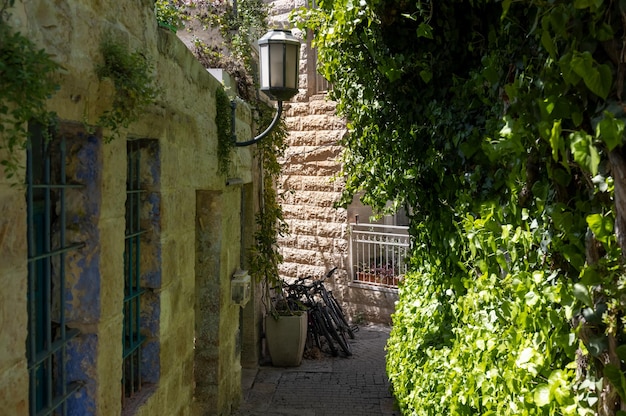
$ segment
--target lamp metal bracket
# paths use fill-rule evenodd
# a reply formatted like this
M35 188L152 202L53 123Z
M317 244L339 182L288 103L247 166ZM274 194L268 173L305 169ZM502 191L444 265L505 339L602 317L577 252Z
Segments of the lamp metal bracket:
M254 144L258 142L269 134L275 126L280 118L282 111L283 105L282 101L277 101L278 105L277 112L269 126L261 133L257 136L252 139L245 141L241 142L237 141L237 136L235 131L236 119L236 108L237 104L235 100L232 100L231 103L232 114L231 121L231 136L235 146L241 147L250 145Z

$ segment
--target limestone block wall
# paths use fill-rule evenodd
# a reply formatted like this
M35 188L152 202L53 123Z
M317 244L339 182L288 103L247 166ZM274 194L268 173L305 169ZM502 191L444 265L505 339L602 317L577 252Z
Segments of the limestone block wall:
M397 295L396 289L381 288L353 283L349 270L349 260L348 210L333 207L340 197L343 183L339 175L341 166L339 158L342 149L338 144L339 139L346 133L344 121L335 116L335 104L327 100L323 94L316 94L290 104L286 112L286 120L289 128L288 147L283 162L283 170L278 184L280 192L284 194L283 213L291 232L278 241L285 261L280 268L281 276L288 279L312 276L318 278L334 267L339 268L327 284L340 300L348 316L356 323L370 322L390 324Z
M345 120L336 117L335 104L328 100L318 84L320 80L316 70L316 55L310 44L298 30L294 30L294 34L302 39L299 94L286 107L285 117L289 129L288 148L282 163L283 171L277 187L285 196L283 207L284 217L290 227L290 234L280 239L279 244L285 261L280 268L281 276L288 279L323 275L331 268L338 267L333 280L328 283L353 321L389 323L397 297L397 290L371 287L351 283L348 258L349 254L348 215L347 210L334 208L334 203L339 200L343 187L340 156L342 149L338 142L347 132ZM313 4L302 0L278 0L272 2L273 24L280 27L290 27L287 16L294 8Z
M342 181L332 179L339 171L340 166L338 158L342 149L337 142L344 133L343 122L333 115L334 105L324 99L322 95L317 95L310 100L290 103L286 113L286 120L289 131L288 148L285 154L282 173L279 183L280 192L284 194L283 212L290 229L290 234L279 241L284 260L280 270L282 276L296 278L322 275L329 269L336 266L343 267L343 260L347 252L347 242L345 234L346 214L345 210L334 208L333 204L337 201L342 190Z
M252 361L242 356L242 345L254 345L256 340L242 339L242 333L254 337L257 315L249 312L240 323L240 308L230 302L230 276L245 263L242 235L254 214L254 198L241 196L243 187L254 196L256 172L251 149L239 148L233 152L230 176L242 185L227 186L227 178L218 172L215 91L221 84L207 73L175 35L157 28L151 0L122 0L111 2L96 0L24 0L11 9L11 25L47 51L63 68L57 76L60 88L47 105L58 114L59 123L76 145L71 157L77 167L67 174L85 186L69 205L73 237L84 244L69 261L67 326L79 330L79 335L69 344L70 378L81 386L68 400L68 414L95 415L228 415L240 400L241 361ZM24 185L25 171L19 171L17 179L8 179L0 168L0 414L29 415L29 381L26 344L29 325L27 309L28 273L27 204ZM148 338L143 351L146 386L122 407L122 347L127 164L127 139L140 140L147 171L141 182L148 188L140 217L147 230L141 241L146 253L142 260L142 334ZM107 35L146 55L153 62L161 93L156 103L118 139L106 144L103 140L106 131L88 129L112 103L113 83L97 78L94 68L100 60L99 43ZM249 109L241 104L237 110L237 133L249 136L252 122ZM26 151L17 154L23 166L26 162ZM245 352L255 357L256 351L248 346Z

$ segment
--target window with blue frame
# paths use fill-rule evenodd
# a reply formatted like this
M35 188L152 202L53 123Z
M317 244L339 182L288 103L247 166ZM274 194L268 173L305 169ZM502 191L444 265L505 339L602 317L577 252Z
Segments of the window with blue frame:
M29 125L31 141L27 151L26 192L27 206L28 273L27 300L28 321L27 350L29 381L29 407L31 415L66 415L70 410L70 398L82 385L73 380L69 372L68 350L71 342L80 332L70 327L66 313L68 293L66 285L66 259L77 252L84 244L70 242L68 236L68 216L67 203L68 195L84 187L80 184L68 182L66 171L68 159L65 135L50 133L46 128L36 124Z
M153 385L157 382L160 374L159 351L159 330L160 300L156 290L161 284L159 232L160 228L159 149L157 140L143 139L127 141L127 183L126 196L124 268L123 344L122 405L126 409L149 394Z

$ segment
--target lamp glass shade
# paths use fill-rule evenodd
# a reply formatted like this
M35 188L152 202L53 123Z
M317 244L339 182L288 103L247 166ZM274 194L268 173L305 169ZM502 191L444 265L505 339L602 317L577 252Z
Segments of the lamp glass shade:
M293 97L298 91L299 58L300 50L300 41L292 35L290 30L272 30L263 36L259 41L260 73L260 89L271 98L281 101L286 101Z

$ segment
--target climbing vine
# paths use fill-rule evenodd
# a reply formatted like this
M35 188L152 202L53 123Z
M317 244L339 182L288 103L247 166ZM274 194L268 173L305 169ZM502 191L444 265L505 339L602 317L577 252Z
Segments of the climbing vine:
M103 61L96 66L96 73L100 79L108 78L113 80L115 91L112 107L104 112L99 118L97 123L99 127L109 129L110 134L105 138L105 142L109 142L114 139L119 137L123 128L128 128L131 123L137 120L156 99L159 95L159 91L153 71L154 69L148 58L141 51L130 52L127 47L109 37L105 37L100 44L100 49Z
M223 46L209 45L198 37L194 39L194 53L205 67L223 68L236 80L236 94L258 110L260 115L256 121L260 127L259 131L269 124L276 110L268 107L258 98L257 87L253 70L254 53L252 45L267 31L268 6L261 0L237 2L237 9L229 2L218 2L198 1L184 10L192 21L196 20L204 27L217 29L224 41ZM286 147L285 140L287 133L285 123L281 120L268 136L257 144L257 157L261 164L262 178L262 191L259 212L255 215L256 228L249 258L250 273L258 280L273 288L278 282L278 267L282 260L277 243L278 237L288 232L288 224L284 221L281 204L281 197L276 190L275 183L279 176L281 167L278 160L284 153ZM232 144L230 134L226 135L226 120L230 121L230 111L226 117L226 109L230 110L225 92L218 92L216 121L220 132L219 149L220 171L227 172Z
M288 231L288 225L284 220L281 203L281 196L277 191L276 183L281 171L279 159L283 157L286 147L287 128L282 118L273 130L262 140L258 143L257 156L262 166L262 193L260 210L255 217L257 228L254 234L255 241L250 250L249 262L251 275L259 281L263 281L270 287L274 287L279 284L279 276L278 267L283 259L278 249L278 236L284 236ZM269 125L275 109L266 109L261 118L262 125Z
M413 269L401 289L388 350L388 373L403 414L513 414L626 414L626 359L624 249L626 170L623 149L625 115L623 101L625 65L622 39L625 33L626 3L622 1L567 0L543 1L432 1L402 2L379 0L363 2L321 0L318 10L300 10L295 17L302 27L312 28L323 75L331 82L339 113L348 119L350 133L344 140L345 204L358 191L364 191L363 200L381 211L389 201L410 207L415 250L411 260Z
M18 152L22 151L28 142L27 123L33 121L45 125L53 124L56 117L55 113L48 111L46 105L47 100L54 94L58 87L54 79L54 75L60 67L45 50L39 48L26 36L12 28L9 23L9 8L15 4L14 0L1 0L0 5L0 151L3 155L0 163L3 167L7 178L13 178L19 166Z

